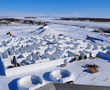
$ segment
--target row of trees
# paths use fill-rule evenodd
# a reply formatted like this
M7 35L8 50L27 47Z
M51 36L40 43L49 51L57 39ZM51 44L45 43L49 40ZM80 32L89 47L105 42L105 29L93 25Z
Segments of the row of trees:
M74 20L79 21L77 20L82 21L87 21L100 22L110 22L110 19L108 18L82 18L84 17L80 18L76 18L70 17L71 18L67 17L61 17L60 20Z
M46 25L46 22L39 21L29 20L21 19L9 18L4 18L0 19L0 25L4 24L5 25L11 24L12 22L24 24L33 24L42 25Z

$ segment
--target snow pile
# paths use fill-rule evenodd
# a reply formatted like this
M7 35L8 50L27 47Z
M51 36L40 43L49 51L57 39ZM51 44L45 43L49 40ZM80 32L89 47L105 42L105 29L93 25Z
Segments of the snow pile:
M60 70L55 70L50 73L50 78L53 82L58 83L63 83L71 81L74 81L75 80L75 76L72 75L74 74L70 74L72 73L67 70L62 69Z
M56 81L54 82L60 81L60 80L62 77L60 71L61 70L54 70L56 71L51 72L50 76L51 80Z
M39 86L42 85L43 82L42 81L40 77L35 75L31 76L26 76L22 78L17 81L18 88L21 90L28 89L35 86Z

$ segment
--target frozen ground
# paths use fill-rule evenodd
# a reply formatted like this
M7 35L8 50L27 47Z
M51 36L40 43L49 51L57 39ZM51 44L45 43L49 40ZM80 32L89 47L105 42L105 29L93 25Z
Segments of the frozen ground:
M110 70L109 71L110 63L109 59L110 60L109 56L110 52L110 37L106 37L104 36L99 33L91 32L94 30L98 28L110 28L110 23L100 23L92 22L84 21L86 22L74 21L70 21L50 20L46 20L44 21L48 21L48 26L43 27L43 26L23 24L13 24L9 26L0 26L0 51L2 64L4 65L5 72L6 76L0 76L0 90L17 90L17 88L20 88L20 90L22 90L17 83L19 79L24 77L22 84L25 83L31 87L36 88L40 87L45 84L55 82L49 80L48 76L49 75L45 76L46 73L51 72L58 69L65 69L71 72L71 73L74 77L73 81L74 81L75 84L90 85L109 86L110 86L110 77L109 79L110 73L109 74ZM28 81L29 80L24 78L28 76L30 75L35 75L39 76L42 80L43 84L37 87L27 83ZM95 74L91 74L86 72L84 72L84 68L82 66L87 64L91 64L91 63L95 64L99 66L99 72ZM87 59L83 58L81 60L75 59L77 60L69 64L69 61L73 58L77 56L83 55L83 54L87 56ZM19 67L14 67L11 61L14 55L15 57L16 55L17 61L20 65ZM108 55L102 58L104 59L96 58L96 55L100 52L106 54ZM101 39L92 41L90 40L86 40L87 36L87 35L96 38ZM66 67L57 67L62 64L66 61L68 63ZM7 35L8 32L11 32L12 36ZM92 55L93 59L90 58L90 52ZM13 68L8 68L9 66L13 66ZM100 40L103 40L103 42L101 41Z

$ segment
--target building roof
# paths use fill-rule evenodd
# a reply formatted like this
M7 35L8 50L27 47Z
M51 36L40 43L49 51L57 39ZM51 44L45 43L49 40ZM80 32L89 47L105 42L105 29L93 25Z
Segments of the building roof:
M68 84L51 84L53 83L49 84L45 86L35 90L110 90L110 87L96 86L92 86L82 85Z

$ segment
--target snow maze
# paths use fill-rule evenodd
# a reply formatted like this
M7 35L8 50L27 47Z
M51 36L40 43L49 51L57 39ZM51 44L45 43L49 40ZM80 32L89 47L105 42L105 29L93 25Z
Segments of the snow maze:
M39 36L23 37L17 38L19 37L11 37L6 40L2 41L0 44L0 52L3 63L5 68L8 69L12 68L17 67L34 64L39 63L41 63L49 61L58 60L60 59L67 60L67 62L71 62L78 61L90 58L90 57L94 57L95 58L98 53L101 52L107 52L107 47L104 47L95 43L85 40L78 40L71 38L73 37L66 36L62 34L54 35L50 34L52 35L45 35L41 37Z

